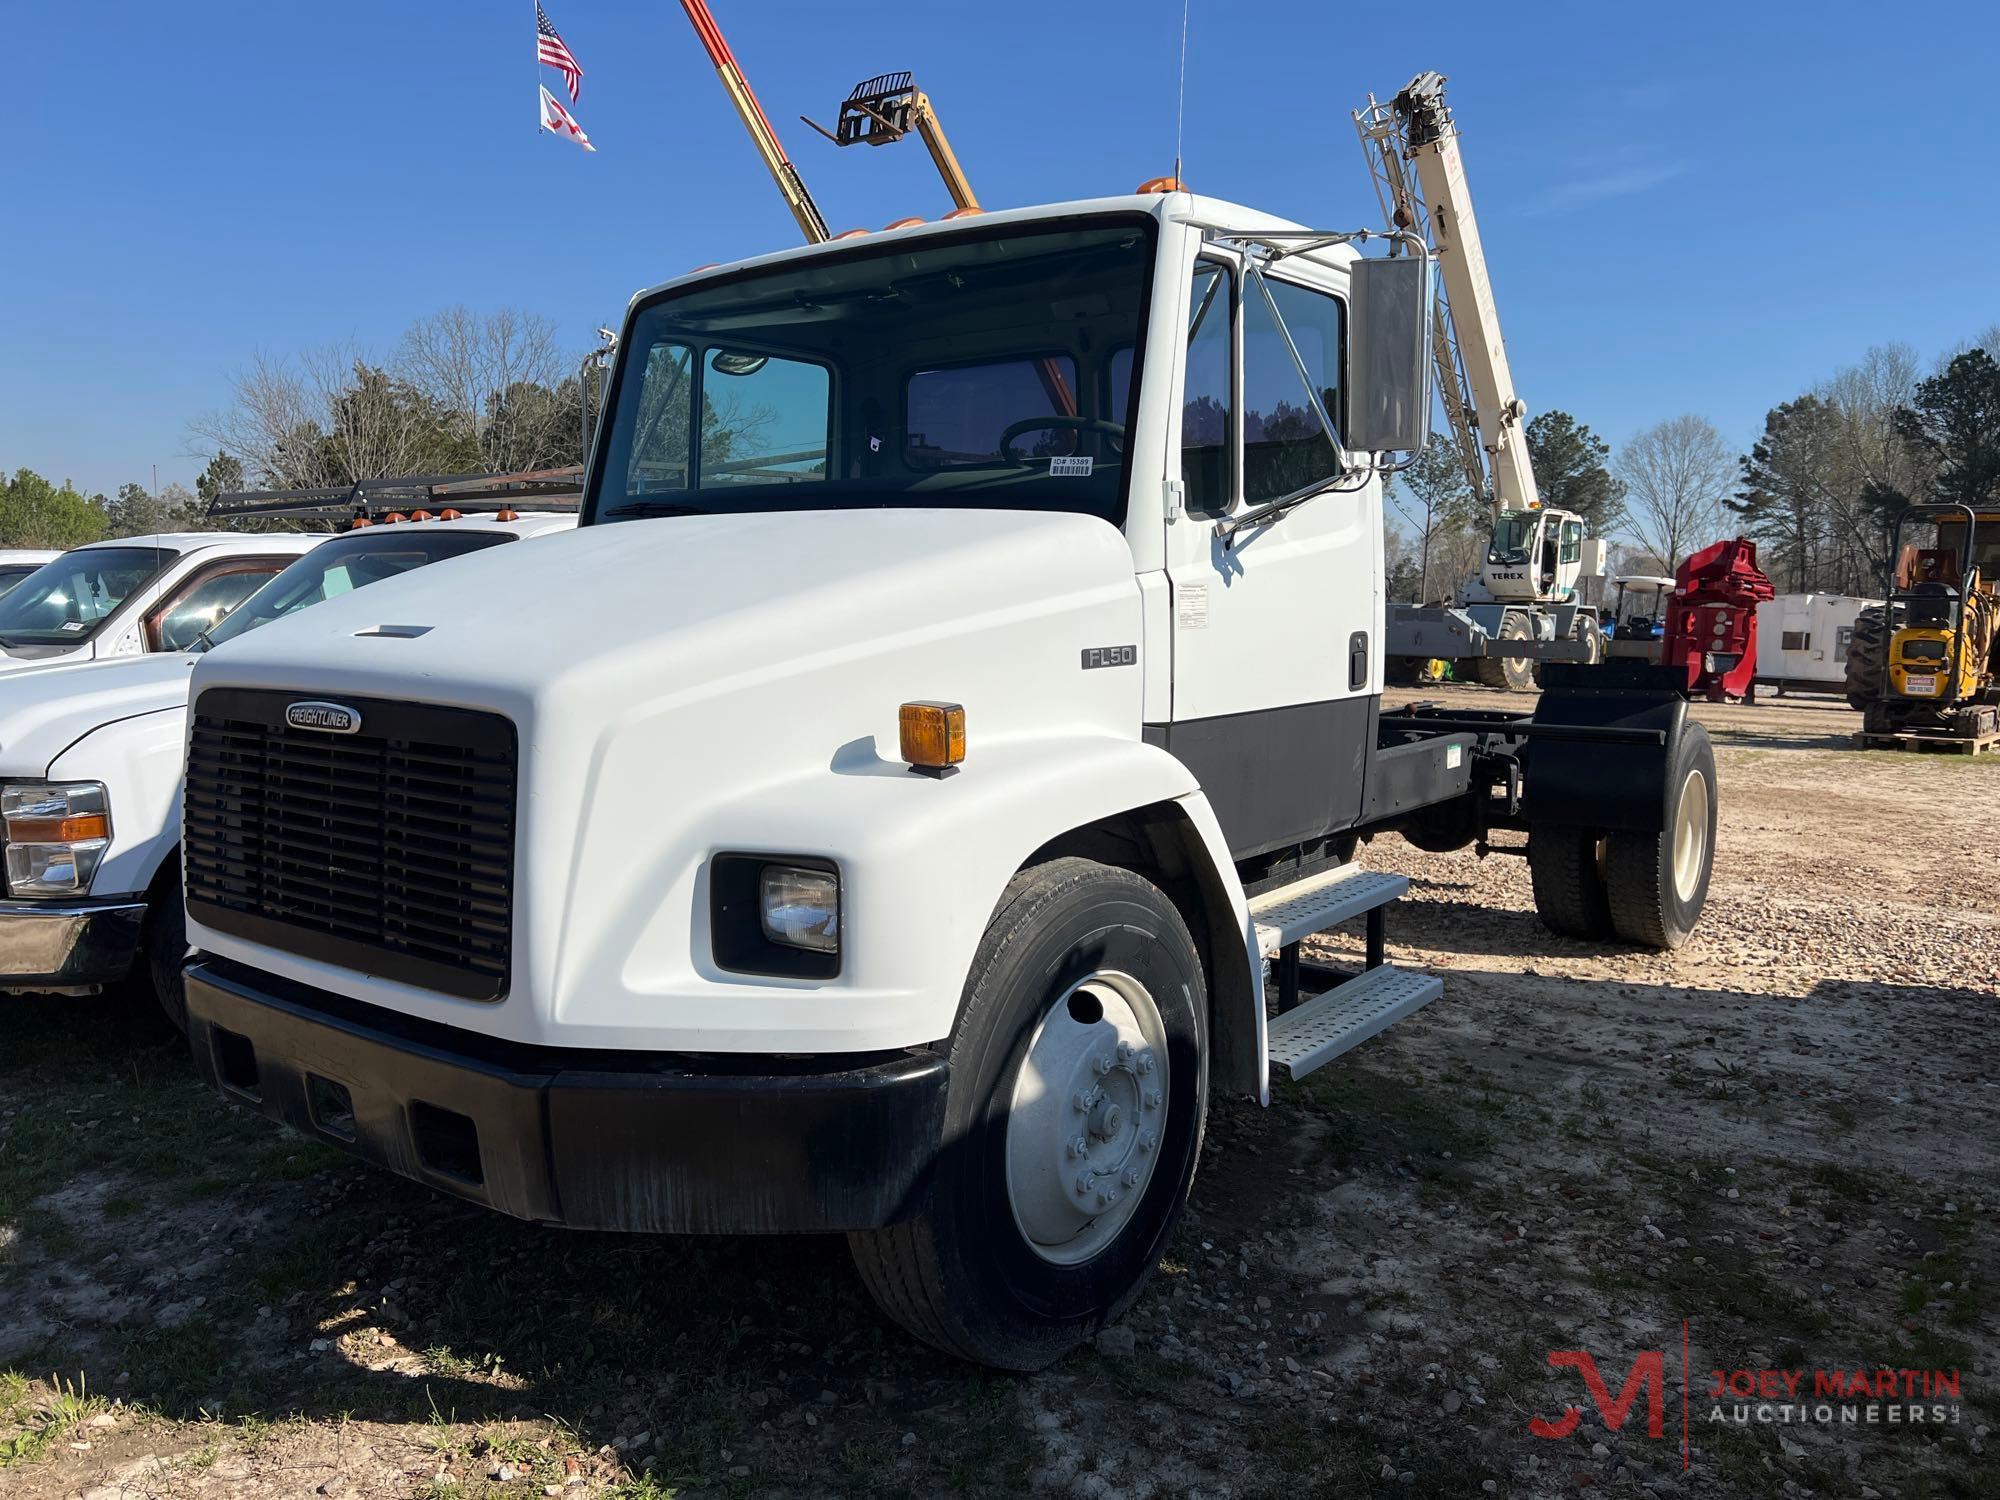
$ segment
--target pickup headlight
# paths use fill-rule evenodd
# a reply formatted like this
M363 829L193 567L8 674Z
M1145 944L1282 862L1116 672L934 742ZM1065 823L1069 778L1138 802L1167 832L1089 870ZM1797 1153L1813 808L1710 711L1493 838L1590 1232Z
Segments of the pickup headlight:
M12 784L0 790L0 819L5 829L5 863L8 892L15 896L81 895L87 893L109 842L111 829L105 786L95 782Z

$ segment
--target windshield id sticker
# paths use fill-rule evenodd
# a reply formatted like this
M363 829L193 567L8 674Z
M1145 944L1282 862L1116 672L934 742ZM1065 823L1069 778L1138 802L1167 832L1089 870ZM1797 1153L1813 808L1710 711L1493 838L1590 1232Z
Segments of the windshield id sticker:
M86 629L87 622L76 620L62 622L60 629L66 632L74 632Z
M1075 456L1073 457L1051 457L1050 462L1049 473L1051 477L1088 477L1092 474L1094 461L1091 456Z

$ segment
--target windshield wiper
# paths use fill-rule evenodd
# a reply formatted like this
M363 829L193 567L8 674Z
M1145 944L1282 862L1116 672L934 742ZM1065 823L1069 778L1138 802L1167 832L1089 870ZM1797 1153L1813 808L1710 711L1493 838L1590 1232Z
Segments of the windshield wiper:
M604 514L611 517L632 515L655 516L698 515L711 513L704 508L683 503L641 499L626 502L608 509Z

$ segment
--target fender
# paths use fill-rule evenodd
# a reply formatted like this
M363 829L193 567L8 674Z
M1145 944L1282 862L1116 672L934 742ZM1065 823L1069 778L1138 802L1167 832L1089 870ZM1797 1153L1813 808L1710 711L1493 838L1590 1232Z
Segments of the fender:
M950 1034L977 944L1006 884L1037 850L1068 833L1137 809L1169 803L1185 818L1205 904L1235 941L1229 947L1210 940L1221 962L1239 966L1223 989L1261 1022L1261 974L1242 892L1216 821L1188 768L1158 747L1109 736L1075 736L979 743L957 774L935 780L879 756L870 743L848 747L812 774L753 788L703 808L693 833L699 863L630 883L623 911L596 912L596 933L564 947L553 981L566 1030L611 989L626 991L616 1010L654 1014L673 1025L673 1046L705 1050L851 1051L932 1044ZM841 869L843 950L839 980L809 987L728 973L716 966L707 946L707 856L722 852L818 855ZM700 1004L675 1004L704 990Z
M116 721L91 731L61 752L47 768L49 780L89 780L104 783L109 800L113 838L92 885L92 895L144 894L179 843L186 740L186 708L179 706Z

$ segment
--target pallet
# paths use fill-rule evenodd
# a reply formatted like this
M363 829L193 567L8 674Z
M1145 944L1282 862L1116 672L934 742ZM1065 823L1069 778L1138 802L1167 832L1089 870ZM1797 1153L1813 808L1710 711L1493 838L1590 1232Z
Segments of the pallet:
M1920 734L1911 732L1897 733L1873 733L1862 731L1856 733L1856 742L1862 748L1974 756L1987 751L2000 750L2000 730L1970 737Z

